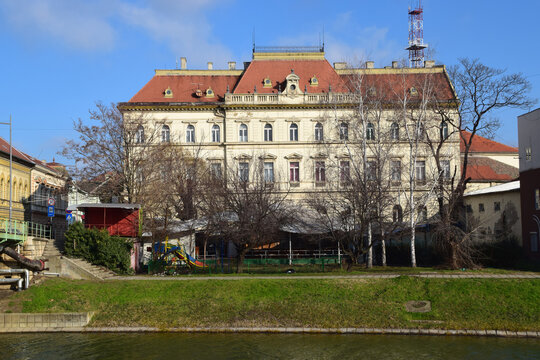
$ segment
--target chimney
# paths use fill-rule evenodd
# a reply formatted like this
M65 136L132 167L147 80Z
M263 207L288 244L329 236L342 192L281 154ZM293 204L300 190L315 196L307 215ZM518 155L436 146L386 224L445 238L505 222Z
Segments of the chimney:
M366 61L365 64L365 68L368 69L373 69L374 67L374 62L372 61Z
M235 70L236 68L236 62L232 61L230 61L229 63L228 61L228 66L229 70Z
M213 68L213 62L208 62L208 70L212 70Z
M188 69L187 68L187 59L185 57L181 57L180 61L181 65L181 69L184 70Z
M347 64L345 63L347 62L334 62L334 69L345 69Z
M398 61L392 61L392 68L397 69L395 68L399 68L399 66Z
M424 63L424 67L427 68L431 68L435 66L435 61L433 60L426 60Z

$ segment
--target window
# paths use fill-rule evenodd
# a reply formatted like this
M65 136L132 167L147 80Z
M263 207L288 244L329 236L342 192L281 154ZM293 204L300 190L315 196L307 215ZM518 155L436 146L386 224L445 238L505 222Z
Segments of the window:
M394 140L399 140L399 126L397 122L393 122L391 125L391 139Z
M195 129L193 125L189 125L187 126L186 137L186 142L190 143L194 143L195 141Z
M395 205L393 208L393 213L392 211L393 218L393 222L402 222L403 220L403 216L402 207L399 205Z
M423 140L424 138L425 130L424 126L422 122L418 122L417 125L416 129L417 131L417 136L419 140Z
M264 181L266 182L273 183L274 181L274 163L272 162L264 162Z
M242 182L248 182L249 180L249 163L245 162L240 162L239 165L239 180Z
M530 246L531 252L538 252L538 233L536 232L531 232L530 235Z
M323 126L321 123L317 123L315 126L315 141L323 141L324 139Z
M535 189L535 208L536 210L540 210L540 189L536 188L538 189Z
M446 180L450 179L450 160L441 160L441 177Z
M290 141L298 141L298 125L294 123L293 122L290 126Z
M371 181L376 180L377 174L377 166L376 161L367 161L366 166L366 178Z
M144 128L140 125L139 125L136 132L136 143L140 144L145 142Z
M272 126L271 124L266 124L264 127L264 141L273 141L273 137Z
M340 132L340 140L348 140L348 124L343 122L340 125L339 134Z
M367 125L366 130L366 139L369 140L375 140L375 131L374 126L370 121Z
M425 161L416 161L415 168L416 181L423 182L425 182L426 178L425 167Z
M449 136L448 131L448 125L447 123L443 121L440 125L440 135L442 140L446 140Z
M349 184L350 182L350 165L349 161L340 161L340 182L343 184Z
M212 174L217 178L222 178L222 168L221 163L211 163L211 165L210 169Z
M220 127L216 124L212 126L212 132L211 130L212 138L212 142L220 142Z
M316 161L315 164L315 181L318 183L324 183L325 181L325 162L323 161Z
M161 141L164 143L169 143L170 141L170 129L168 125L164 125L162 126L161 135Z
M401 161L397 160L393 160L395 161L391 161L390 168L391 166L391 180L394 182L400 182L401 180Z
M479 203L478 208L479 206L479 212L484 212L485 210L484 205L483 203Z
M494 202L494 210L495 212L500 211L500 202Z
M531 147L527 147L525 150L526 154L526 161L531 161L532 157L532 151Z
M242 142L247 142L248 140L248 129L246 124L241 124L239 128L239 141Z
M290 182L299 182L299 162L291 162L290 165Z
M420 222L426 222L428 217L427 214L427 208L424 206L419 209L418 217L419 215L418 220Z

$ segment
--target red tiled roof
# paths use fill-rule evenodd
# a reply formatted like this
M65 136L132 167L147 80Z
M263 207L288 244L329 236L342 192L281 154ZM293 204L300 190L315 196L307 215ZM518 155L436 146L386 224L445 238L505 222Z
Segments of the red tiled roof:
M198 103L223 101L228 85L231 93L240 76L222 75L156 75L134 96L131 98L130 103L137 102L198 102ZM206 97L206 91L209 87L212 89L215 95L214 97ZM169 87L173 93L171 98L165 98L164 93ZM195 93L198 88L202 91L202 96L198 97Z
M406 72L402 73L376 74L367 73L362 75L362 87L364 91L372 88L376 90L376 97L382 99L402 99L404 95L404 91L409 91L413 86L417 91L419 95L413 96L408 95L413 102L416 99L422 99L424 90L427 86L431 87L430 92L437 100L446 101L455 99L451 85L444 73L440 72L432 73L415 73ZM350 75L342 75L351 88L354 88L355 77Z
M299 76L299 90L303 92L306 89L308 93L317 93L328 92L329 86L331 86L333 92L348 92L349 90L341 77L336 72L327 60L297 60L290 59L286 60L253 60L248 67L235 88L233 92L239 94L253 93L255 85L257 89L257 93L278 93L279 89L284 90L285 88L286 78L292 71ZM272 87L263 88L263 82L265 78L269 78L272 82ZM314 75L318 81L318 86L310 86L310 80Z
M472 181L510 181L519 177L519 169L487 157L470 157L468 160L467 177L470 177Z
M12 146L12 155L17 158L30 163L34 164L34 162L31 158L31 157ZM0 151L8 155L9 157L10 150L10 146L9 142L4 139L0 137Z
M497 153L518 153L518 149L489 139L483 137L476 134L471 145L469 152L474 152ZM462 129L462 135L468 143L471 133ZM462 137L460 145L460 151L463 152L465 151L465 143Z

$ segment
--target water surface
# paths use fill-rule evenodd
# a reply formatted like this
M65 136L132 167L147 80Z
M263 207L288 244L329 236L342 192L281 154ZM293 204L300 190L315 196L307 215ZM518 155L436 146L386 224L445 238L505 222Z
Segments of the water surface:
M126 334L55 334L12 334L0 335L0 360L21 359L170 359L311 359L406 359L540 359L540 341L535 339L511 338L455 337L379 335L251 334L192 334L170 333Z

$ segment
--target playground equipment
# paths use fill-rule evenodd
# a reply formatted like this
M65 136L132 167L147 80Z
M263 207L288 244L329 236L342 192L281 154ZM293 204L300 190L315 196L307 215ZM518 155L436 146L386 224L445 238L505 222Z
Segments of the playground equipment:
M162 255L160 256L160 260L165 260L171 264L179 260L183 261L192 266L199 268L203 268L207 266L202 262L194 258L189 254L187 253L182 245L173 245L166 243L161 245L161 249L158 249L163 251ZM156 244L156 248L158 248L159 244Z

